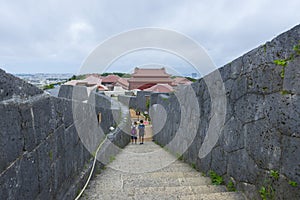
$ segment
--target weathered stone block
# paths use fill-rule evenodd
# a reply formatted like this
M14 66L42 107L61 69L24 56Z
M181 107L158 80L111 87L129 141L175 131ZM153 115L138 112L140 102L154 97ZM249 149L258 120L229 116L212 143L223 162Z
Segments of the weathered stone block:
M19 167L20 169L20 160L18 160L3 172L2 173L0 177L0 199L14 200L18 194L19 189L21 186L18 181L17 176L17 171Z
M228 159L227 174L235 179L235 180L243 182L251 183L255 183L258 177L259 172L258 167L254 161L252 159L247 153L246 149L243 149L229 153L228 154Z
M34 124L34 116L33 112L32 105L28 103L23 103L25 104L20 104L19 110L21 117L20 121L21 123L21 133L23 134L24 140L24 151L31 151L38 145L37 136L38 133L36 132Z
M32 152L24 154L23 158L20 161L20 165L16 170L17 184L21 186L17 189L17 191L15 198L16 199L33 199L38 195L39 191L39 179L38 172L39 166L38 159L38 155L36 151L32 151Z
M225 125L222 131L222 134L220 138L220 143L224 148L225 151L229 152L236 151L236 150L244 148L244 133L240 130L242 130L242 125L241 121L234 117L232 117Z
M277 129L283 134L286 135L291 136L300 137L299 129L300 123L300 100L298 95L285 95L278 93L274 94L268 95L265 98L265 107L264 112L271 126Z
M282 173L290 179L290 180L295 181L298 183L298 187L299 189L300 179L300 138L291 137L285 136L283 136L282 141L282 159L280 165L281 163L281 173Z
M282 89L282 85L283 81L280 75L282 67L274 64L266 64L264 65L251 71L251 73L247 74L247 79L243 78L245 80L247 80L247 92L249 93L253 93L268 94L281 91Z
M70 99L74 100L83 101L87 100L88 98L87 88L84 86L78 86L66 85L62 85L60 88L59 92L58 97Z
M280 142L281 138L281 134L269 125L266 120L260 120L245 125L244 128L245 145L248 153L258 166L263 169L278 169L280 164L281 152L281 146Z
M24 139L22 134L20 130L21 130L21 117L19 111L18 106L14 104L0 104L0 113L1 111L0 120L0 172L1 172L6 169L7 166L12 162L21 156L23 152Z
M264 114L264 107L265 105L264 100L262 97L262 96L254 94L247 94L238 100L235 105L235 113L236 117L244 123L245 123L261 119L265 117Z
M52 164L56 156L55 157L55 153L53 150L53 146L56 145L53 140L53 136L52 135L48 138L49 139L44 141L39 145L37 149L38 159L38 164L39 164L38 168L38 172L37 174L39 178L39 190L42 191L50 191L54 189L51 187L51 183L53 179L52 174Z
M0 70L0 101L6 100L11 98L14 96L18 96L22 98L36 95L44 93L43 92L43 91L19 78L7 73L1 69Z
M47 98L43 98L39 99L33 103L32 108L32 116L34 123L34 130L36 133L36 137L37 143L39 143L47 137L50 133L54 131L55 127L53 119L54 119L53 112L54 111L52 107L51 98L49 97L45 97Z
M222 175L226 174L227 170L227 158L228 160L227 152L224 151L224 148L219 146L220 147L215 147L212 151L212 158L213 158L211 162L211 169L215 172L220 175Z
M284 73L283 88L281 88L285 91L287 91L293 93L300 94L300 68L299 70L300 64L300 56L299 56L294 59L295 60L290 61L284 69Z

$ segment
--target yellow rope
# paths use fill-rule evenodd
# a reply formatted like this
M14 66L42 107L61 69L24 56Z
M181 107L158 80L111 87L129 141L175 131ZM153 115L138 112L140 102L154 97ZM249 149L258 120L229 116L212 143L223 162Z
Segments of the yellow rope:
M76 198L74 199L77 200L81 197L81 196L85 190L88 185L93 173L97 159L97 155L99 150L100 150L101 146L103 145L107 138L107 136L101 143L97 149L95 154L94 159L93 165L89 176L88 179L83 188Z

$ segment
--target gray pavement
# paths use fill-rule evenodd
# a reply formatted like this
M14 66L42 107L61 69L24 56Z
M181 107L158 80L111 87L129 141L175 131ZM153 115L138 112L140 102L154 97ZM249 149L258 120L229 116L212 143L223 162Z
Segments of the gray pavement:
M192 168L187 164L177 160L173 155L169 153L159 146L149 140L142 145L136 144L130 144L124 148L124 150L116 156L115 160L109 164L105 170L104 170L91 181L88 187L85 191L81 199L92 200L101 199L106 200L140 199L138 200L169 199L184 199L227 200L241 200L245 199L241 193L235 192L227 192L225 186L213 186L209 178L201 176L201 173Z

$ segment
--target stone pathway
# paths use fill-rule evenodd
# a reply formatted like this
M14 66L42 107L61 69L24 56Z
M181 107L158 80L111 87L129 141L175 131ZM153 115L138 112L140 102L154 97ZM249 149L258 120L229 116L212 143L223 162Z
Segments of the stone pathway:
M93 179L84 193L81 199L88 200L94 200L98 199L109 200L121 200L125 199L140 200L184 199L211 200L243 200L245 199L241 193L235 192L227 192L225 186L212 186L209 178L201 176L201 173L195 170L187 164L177 160L174 156L167 152L159 146L152 142L148 141L142 145L136 144L129 144L121 153L116 156L115 160L108 165L107 168Z

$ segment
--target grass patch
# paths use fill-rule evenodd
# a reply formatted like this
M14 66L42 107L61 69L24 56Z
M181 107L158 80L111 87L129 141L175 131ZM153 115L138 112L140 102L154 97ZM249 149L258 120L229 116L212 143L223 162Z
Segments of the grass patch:
M285 75L285 67L283 67L280 73L280 77L283 79Z
M296 54L300 55L300 40L299 43L293 47L293 49L296 53Z
M275 63L273 64L279 65L285 67L287 64L287 60L283 59L280 59L272 61Z
M213 171L211 169L209 172L209 175L211 179L213 185L220 185L224 183L224 182L223 178Z
M293 187L297 187L298 185L298 183L294 181L289 181L289 185L291 185Z
M53 153L50 149L49 156L50 160L53 160Z
M286 95L291 94L291 92L287 90L283 90L279 93L281 93L281 95Z
M273 186L269 185L265 187L265 185L264 187L263 185L259 191L260 195L262 199L263 200L270 200L274 199L275 195L275 190L271 187Z
M110 156L110 160L109 158L110 162L113 162L115 160L115 156Z
M178 153L176 153L176 156L178 160L182 161L183 159L183 155Z
M191 163L191 167L195 169L196 169L196 164L195 163Z
M276 180L280 179L279 178L279 172L275 170L270 170L270 176L274 178Z
M233 182L230 180L227 185L226 187L228 191L234 192L237 191L235 187Z
M267 91L268 89L268 87L263 87L263 89L262 87L263 91Z
M51 84L43 86L43 90L53 89L55 87L54 84Z

